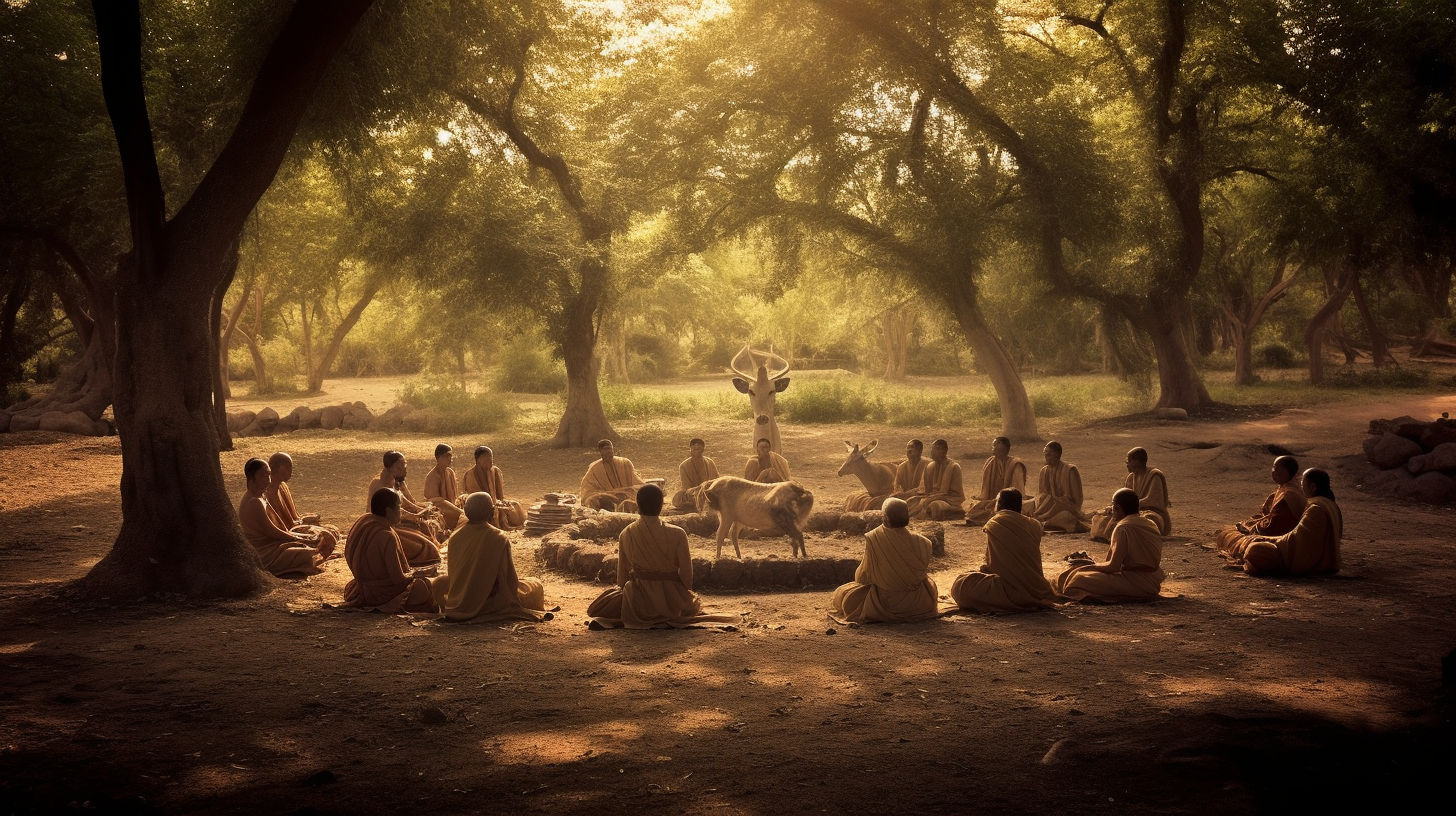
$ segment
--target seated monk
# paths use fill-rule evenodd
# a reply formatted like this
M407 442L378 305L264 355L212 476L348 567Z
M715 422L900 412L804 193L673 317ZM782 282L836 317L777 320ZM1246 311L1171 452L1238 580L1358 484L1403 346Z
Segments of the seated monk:
M696 498L690 491L704 483L719 477L719 473L713 460L704 456L705 442L699 438L695 438L690 441L690 456L681 463L679 468L681 487L672 497L672 504L675 509L686 512L697 512Z
M1291 456L1280 456L1274 460L1270 474L1277 487L1265 500L1258 514L1232 526L1219 529L1216 534L1217 545L1220 552L1234 559L1242 559L1246 545L1258 537L1277 537L1292 531L1303 513L1307 499L1295 477L1300 472L1297 460Z
M1015 489L1019 496L1025 493L1026 465L1018 458L1010 457L1011 443L1008 437L998 436L993 441L993 455L984 462L980 490L975 499L966 510L966 526L983 526L999 509L999 493L1006 489Z
M1053 590L1060 596L1079 601L1091 600L1109 603L1150 600L1157 597L1165 574L1160 567L1162 539L1155 522L1139 514L1137 493L1122 487L1113 496L1114 525L1106 561L1071 567L1059 575L1052 583Z
M293 474L293 461L290 455L284 452L277 452L269 458L271 478L266 494L270 508L277 514L282 523L282 527L296 533L316 535L321 547L328 543L328 550L334 550L342 537L340 530L335 526L321 523L319 515L315 513L300 514L295 505L288 482Z
M919 489L908 499L909 511L914 518L929 518L937 520L958 519L964 515L964 503L965 497L959 463L948 460L948 441L938 438L931 445L931 460L925 469Z
M1171 521L1167 508L1170 504L1167 495L1166 479L1160 470L1148 467L1148 455L1145 449L1137 446L1128 452L1126 458L1127 475L1124 486L1138 494L1140 513L1152 520L1158 525L1161 534L1165 536L1171 532ZM1113 509L1110 505L1094 513L1090 520L1091 536L1093 540L1108 541L1113 527Z
M1045 466L1039 471L1038 494L1025 512L1041 522L1045 530L1075 533L1087 532L1082 508L1084 497L1079 471L1076 466L1062 461L1062 445L1056 441L1051 441L1044 448Z
M771 450L771 442L766 438L760 438L756 444L756 455L748 458L745 465L744 478L750 481L769 483L790 481L791 475L788 462L783 456Z
M337 539L331 538L324 539L317 534L292 532L271 506L265 493L270 482L270 470L267 462L253 457L245 463L247 490L237 509L244 537L254 546L261 568L277 576L290 575L314 575L322 571L320 564L332 553Z
M855 573L855 580L836 588L831 599L831 616L842 623L909 622L940 616L937 585L927 574L933 551L930 540L909 530L910 512L908 503L892 496L882 503L883 523L865 535L865 554Z
M912 439L907 444L906 452L907 458L897 466L894 480L893 495L898 498L908 500L919 488L923 481L924 472L928 464L928 460L923 457L923 442L918 439Z
M370 511L357 520L349 531L344 556L353 576L345 586L343 606L369 608L389 613L437 611L430 580L419 571L412 573L398 535L401 515L401 497L393 488L380 488L371 496Z
M474 452L474 466L464 474L464 488L466 493L486 492L492 496L495 509L495 526L504 530L519 528L524 525L526 518L526 511L520 502L507 499L505 495L502 470L493 464L493 450L485 445L479 445Z
M435 448L435 465L425 477L424 494L428 502L440 512L445 530L454 530L462 521L462 512L458 504L459 499L456 475L451 467L453 455L451 446L441 443Z
M1244 571L1252 575L1336 574L1340 569L1340 540L1342 536L1342 515L1330 486L1330 475L1322 469L1311 468L1303 473L1302 490L1308 496L1307 504L1296 527L1292 531L1276 537L1256 536L1245 545L1243 552Z
M544 610L544 589L541 581L531 578L519 578L513 562L510 542L502 531L489 522L496 517L494 504L488 492L475 492L465 496L464 507L467 523L456 529L447 543L448 573L432 581L434 598L446 618L453 621L490 621L512 619L536 621L551 620L552 614Z
M438 563L441 559L437 542L441 533L438 512L430 504L418 504L412 499L404 482L407 472L407 461L401 452L390 451L383 455L384 466L379 477L371 482L368 501L371 508L374 495L378 490L388 488L400 493L400 509L397 533L409 563L415 567Z
M1023 612L1047 607L1055 603L1055 595L1043 573L1041 548L1042 530L1040 522L1021 513L1022 495L1016 488L1000 490L997 499L997 511L984 526L987 537L985 562L977 571L959 575L952 585L951 596L961 609L972 612Z
M620 534L616 586L603 591L588 607L589 627L595 630L624 627L629 629L678 628L700 623L738 621L740 616L706 613L696 593L692 593L693 569L686 533L682 528L662 522L659 518L665 496L659 486L647 484L637 491L634 503L641 515Z
M580 493L580 502L583 507L624 512L632 512L636 510L635 498L638 487L644 483L637 475L630 460L615 456L614 446L611 440L603 439L597 443L601 459L592 463L582 481Z

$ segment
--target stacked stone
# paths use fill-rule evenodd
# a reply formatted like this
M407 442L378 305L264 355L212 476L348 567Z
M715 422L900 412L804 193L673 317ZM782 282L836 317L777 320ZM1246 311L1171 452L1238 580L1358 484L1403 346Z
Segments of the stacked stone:
M1456 503L1456 421L1445 414L1433 421L1422 421L1406 416L1395 419L1372 420L1369 429L1370 436L1363 444L1365 455L1370 462L1380 468L1381 472L1369 480L1368 486L1404 497L1435 504Z
M307 406L298 406L286 416L280 416L273 408L264 408L256 413L249 410L228 411L227 425L229 432L238 437L269 436L309 429L360 431L424 431L433 417L433 409L417 410L408 405L397 405L376 416L362 401L313 409Z

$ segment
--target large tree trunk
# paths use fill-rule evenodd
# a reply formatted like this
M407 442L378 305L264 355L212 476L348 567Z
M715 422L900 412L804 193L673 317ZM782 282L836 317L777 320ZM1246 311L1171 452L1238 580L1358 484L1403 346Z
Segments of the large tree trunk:
M959 292L950 299L950 306L980 365L990 379L997 393L1002 415L1001 434L1015 441L1040 441L1036 420L1029 399L1014 362L997 336L986 323L975 301L963 292Z
M1165 302L1148 307L1143 317L1143 323L1153 344L1159 376L1160 395L1156 405L1160 408L1168 407L1181 408L1192 412L1213 402L1197 371L1187 344L1182 311L1177 304Z
M1323 352L1324 337L1329 321L1340 312L1346 299L1353 289L1358 275L1355 264L1348 264L1344 276L1328 296L1326 301L1310 320L1305 330L1304 339L1308 354L1309 380L1312 385L1322 384L1324 367Z
M1253 370L1252 359L1252 345L1255 326L1239 323L1230 323L1233 335L1235 367L1234 374L1234 384L1240 386L1249 386L1255 384L1259 379Z
M225 451L233 449L232 437L227 427L227 416L226 401L228 397L226 382L227 361L222 343L222 308L225 295L235 276L239 261L238 245L236 241L223 261L223 277L213 293L210 312L211 342L212 393L214 422L219 441L219 450Z
M567 376L567 403L552 442L553 447L592 447L601 439L615 440L619 438L607 419L601 402L598 384L598 362L595 351L597 337L596 318L606 270L601 261L589 259L581 263L582 290L569 302L566 312L562 350Z
M308 393L316 393L322 390L323 382L328 375L347 335L358 322L382 286L382 281L377 280L366 284L365 288L351 309L334 329L328 346L320 357L316 367L309 369L307 387Z
M1367 303L1360 281L1360 275L1355 275L1352 292L1357 308L1370 340L1374 367L1379 368L1388 363L1394 364L1395 360L1388 350L1388 340L1378 325Z

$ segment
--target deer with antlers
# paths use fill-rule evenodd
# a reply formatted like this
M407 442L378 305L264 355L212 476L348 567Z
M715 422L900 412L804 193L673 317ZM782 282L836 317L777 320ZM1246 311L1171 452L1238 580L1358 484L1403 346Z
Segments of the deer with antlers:
M731 360L730 368L737 376L732 381L736 389L750 397L750 403L753 414L753 435L750 446L756 446L758 439L769 439L771 452L781 452L780 436L774 414L776 394L785 390L790 383L788 362L776 354L754 350L746 346Z

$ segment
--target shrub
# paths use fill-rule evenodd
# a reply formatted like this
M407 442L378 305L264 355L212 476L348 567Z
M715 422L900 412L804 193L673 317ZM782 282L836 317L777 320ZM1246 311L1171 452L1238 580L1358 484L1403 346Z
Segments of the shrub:
M552 394L563 392L566 388L566 375L563 363L554 358L544 346L530 338L523 337L510 342L503 348L500 356L502 361L495 374L494 383L496 390L519 393Z
M1375 389L1379 388L1406 389L1423 388L1431 383L1431 373L1426 367L1408 366L1386 366L1381 368L1365 367L1340 368L1329 375L1324 384L1328 387L1342 389Z
M1255 361L1258 366L1270 368L1294 368L1298 363L1295 353L1285 345L1277 343L1271 343L1259 347L1255 352Z
M877 393L871 393L864 382L850 383L845 377L824 380L812 379L780 395L776 403L779 414L788 421L807 423L835 423L865 421L885 421L884 399Z
M518 407L498 394L470 389L456 384L411 381L404 383L396 393L398 401L418 410L431 409L419 430L434 434L449 434L496 431L509 426L518 412Z
M604 412L608 420L641 419L669 416L679 417L695 413L698 408L697 401L687 397L636 389L630 386L610 385L599 389Z

